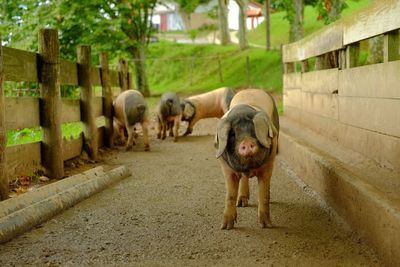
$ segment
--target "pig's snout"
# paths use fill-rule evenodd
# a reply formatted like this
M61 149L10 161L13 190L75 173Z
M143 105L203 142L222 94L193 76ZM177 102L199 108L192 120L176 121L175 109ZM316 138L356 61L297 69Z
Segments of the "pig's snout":
M240 155L244 157L249 157L253 156L257 153L258 149L258 146L255 140L251 140L247 139L240 142L238 149L239 156Z

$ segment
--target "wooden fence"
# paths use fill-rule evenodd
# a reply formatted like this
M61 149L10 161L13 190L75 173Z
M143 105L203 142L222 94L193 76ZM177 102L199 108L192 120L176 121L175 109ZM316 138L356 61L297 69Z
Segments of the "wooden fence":
M42 29L39 34L39 53L29 52L0 46L0 182L5 186L8 177L29 174L41 166L45 168L47 175L52 178L61 178L64 174L63 162L80 155L84 148L93 160L97 158L98 148L104 145L111 146L112 124L112 88L119 87L121 91L131 88L130 74L126 60L120 59L119 71L109 70L107 54L103 53L100 56L100 67L91 66L91 51L90 46L81 46L77 48L78 62L59 59L59 44L57 31L53 29ZM44 139L40 142L9 146L5 147L6 133L8 129L15 129L28 128L42 126ZM36 82L40 84L40 98L22 97L4 97L2 81L17 81ZM61 130L61 124L69 122L79 122L83 122L83 134L79 138L70 140L62 139ZM73 100L61 98L60 85L68 85L80 87L80 99ZM95 120L103 115L106 123L104 127L97 128ZM97 98L94 94L94 86L102 86L102 96Z
M298 42L283 46L282 55L284 66L284 101L285 115L318 132L356 151L390 169L400 171L400 59L399 51L400 5L399 1L388 0L384 1L376 1L367 9L351 17L324 28L315 34ZM359 66L360 42L379 35L384 35L384 63ZM315 70L310 71L310 59L315 60Z
M309 175L302 178L345 218L366 240L372 244L388 266L397 266L400 261L400 244L398 236L399 222L399 200L398 195L400 174L400 51L399 35L400 23L400 1L396 0L375 1L367 8L347 19L339 21L302 40L282 47L282 58L284 65L283 83L284 87L284 114L288 119L298 122L302 127L310 129L329 139L337 144L362 154L369 165L378 165L381 171L370 177L363 175L362 180L354 177L346 177L346 181L335 176L337 170L332 170L332 175L328 174L324 177ZM384 40L383 51L383 63L360 66L360 44L372 38L383 35ZM344 164L355 165L361 162L344 162ZM307 161L300 168L308 170ZM354 183L353 190L348 184ZM311 66L311 62L315 62L315 67Z

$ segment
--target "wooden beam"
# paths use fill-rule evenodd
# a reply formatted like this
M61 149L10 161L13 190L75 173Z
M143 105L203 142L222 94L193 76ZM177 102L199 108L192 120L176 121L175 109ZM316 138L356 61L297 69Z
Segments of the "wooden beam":
M347 68L350 68L355 67L359 65L360 44L361 43L355 43L347 46L346 51L346 64Z
M395 30L387 33L384 36L384 62L394 61L400 59L399 47L399 30Z
M4 200L8 198L9 185L8 180L8 175L6 165L6 156L7 134L5 124L5 107L4 103L5 103L3 87L4 72L3 65L3 51L1 43L1 36L0 38L0 200Z
M63 154L62 145L61 118L62 110L60 90L60 70L59 47L58 33L56 29L41 29L39 33L40 71L39 76L41 95L41 101L40 105L41 115L41 125L43 129L43 138L41 150L42 163L46 169L47 174L50 178L59 179L64 176Z
M109 70L108 55L104 52L100 53L101 77L102 88L103 106L103 113L105 117L105 127L104 142L106 147L113 147L113 108L112 102L113 100L112 95L111 82Z
M81 90L81 116L83 124L84 142L84 148L92 159L97 159L98 154L97 131L96 123L94 114L93 99L94 94L92 86L91 77L91 47L83 45L78 47L77 52L78 56L78 77L79 83Z

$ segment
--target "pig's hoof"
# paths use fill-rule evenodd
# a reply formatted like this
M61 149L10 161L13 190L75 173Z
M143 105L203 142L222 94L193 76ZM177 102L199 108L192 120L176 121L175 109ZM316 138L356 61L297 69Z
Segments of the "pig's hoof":
M149 145L145 145L145 147L144 151L150 151L150 146Z
M161 139L161 134L157 134L157 139Z
M237 200L236 206L239 207L247 207L248 205L248 197L244 196L240 196Z
M127 145L125 148L126 151L132 150L132 145Z
M179 141L177 140L179 139L175 137L173 140L175 142Z
M273 226L269 217L270 216L264 215L259 217L259 221L261 228L272 228Z
M236 221L237 217L237 213L236 212L232 214L224 214L224 217L223 222L221 226L221 230L225 230L223 229L229 230L234 228L234 224Z

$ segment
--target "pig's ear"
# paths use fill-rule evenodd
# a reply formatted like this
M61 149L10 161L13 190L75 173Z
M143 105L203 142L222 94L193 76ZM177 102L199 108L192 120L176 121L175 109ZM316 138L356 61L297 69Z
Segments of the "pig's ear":
M189 104L185 104L183 111L183 116L186 118L192 118L195 112L195 110L193 106Z
M221 156L225 149L227 145L228 137L229 132L231 128L231 124L230 123L226 118L222 118L218 123L217 128L217 133L215 139L215 146L217 150L216 155L217 159L218 158Z
M269 118L268 118L267 114L263 112L259 112L254 116L253 120L255 131L256 136L258 141L265 147L267 147L267 148L271 146L272 139L277 133L276 129Z

